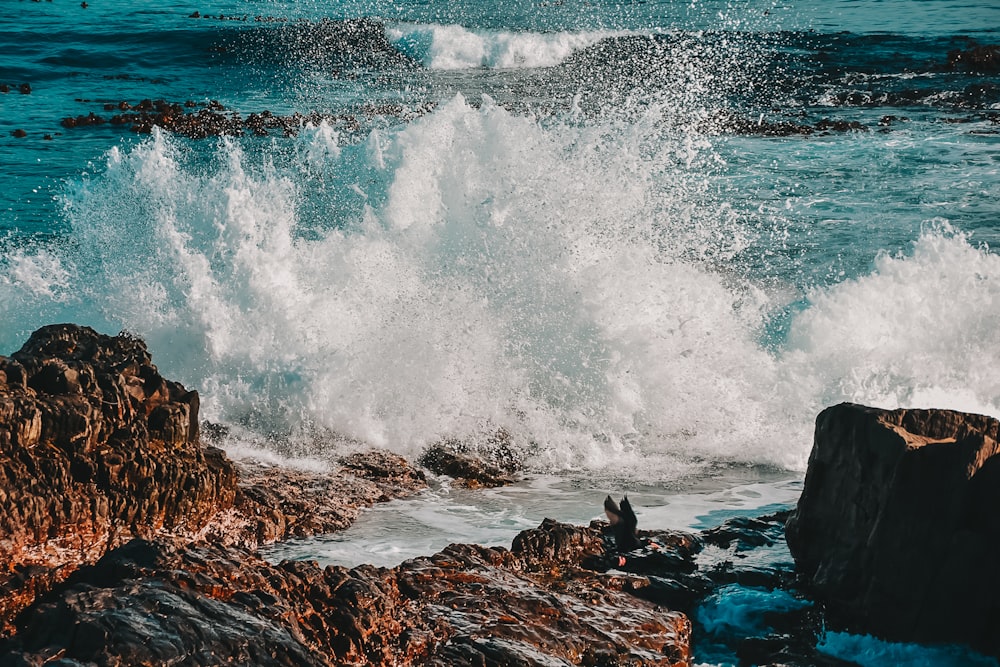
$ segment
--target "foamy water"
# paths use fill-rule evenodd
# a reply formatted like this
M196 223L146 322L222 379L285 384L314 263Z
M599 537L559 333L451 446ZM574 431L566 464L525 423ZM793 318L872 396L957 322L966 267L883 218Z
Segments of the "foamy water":
M503 31L476 31L457 25L402 24L387 29L387 36L401 51L430 69L465 69L476 68L509 69L552 67L561 63L573 54L606 38L627 33L620 31L535 33Z
M486 99L475 108L458 96L422 119L345 144L328 126L305 131L297 143L250 156L239 143L223 140L207 159L162 133L128 149L113 148L96 174L70 188L62 199L74 242L69 248L18 249L9 256L2 279L4 316L17 321L34 308L53 318L96 323L143 334L162 370L203 392L203 416L281 440L285 453L318 454L351 440L414 455L443 436L474 439L504 427L538 470L614 470L647 481L687 474L698 461L735 461L802 470L809 451L812 419L825 405L848 400L888 407L933 405L997 414L1000 394L994 343L1000 259L942 220L928 223L907 250L893 254L873 249L873 270L824 287L760 280L730 268L760 236L759 223L708 197L713 183L704 170L718 157L709 139L657 128L654 109L637 123L540 122L513 115ZM783 341L766 341L765 327L798 290L803 296ZM318 219L305 220L301 210L317 202L335 204Z
M452 543L472 543L509 548L518 532L537 527L546 517L584 526L594 519L605 519L602 502L607 493L620 499L624 489L636 511L640 526L645 529L695 531L715 526L734 516L757 516L793 506L801 490L801 481L784 471L756 467L736 466L714 469L711 480L699 475L669 486L644 485L605 475L584 480L571 476L533 475L509 487L471 490L453 486L448 478L431 478L431 488L417 496L381 504L363 512L355 524L342 533L294 540L264 549L265 557L276 562L284 558L314 559L323 564L351 566L368 563L391 568L410 558L435 553Z

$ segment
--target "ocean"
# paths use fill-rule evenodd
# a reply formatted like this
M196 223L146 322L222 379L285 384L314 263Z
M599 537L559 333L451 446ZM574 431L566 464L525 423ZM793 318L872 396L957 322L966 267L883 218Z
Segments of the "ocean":
M345 452L381 446L415 459L429 445L447 438L488 454L501 431L526 469L526 481L508 490L468 493L437 479L425 496L380 507L344 535L294 547L286 556L390 564L457 540L501 544L545 516L581 523L599 515L604 493L629 493L639 507L640 527L697 527L712 519L795 504L811 446L813 419L823 407L846 400L884 407L934 407L1000 414L1000 75L954 55L1000 41L1000 5L994 0L468 0L452 1L168 0L156 3L4 0L0 20L0 285L0 353L10 354L43 324L74 321L110 334L125 330L145 339L162 374L200 392L203 418L226 427L229 454L321 467ZM111 121L143 100L164 100L185 110L291 118L288 125L235 136L196 138Z

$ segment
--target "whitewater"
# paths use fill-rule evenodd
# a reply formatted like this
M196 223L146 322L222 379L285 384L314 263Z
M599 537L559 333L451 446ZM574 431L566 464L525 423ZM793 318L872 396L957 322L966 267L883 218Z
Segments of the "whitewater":
M8 248L2 284L4 321L25 325L9 328L5 345L14 350L27 330L46 321L81 321L105 330L128 330L145 337L161 368L202 391L206 419L245 428L243 439L277 441L286 454L322 455L324 447L379 446L412 456L441 438L481 440L502 427L525 449L530 468L547 471L592 470L644 481L673 478L708 460L803 470L811 443L811 421L822 407L845 400L887 407L944 407L996 414L1000 387L994 353L1000 259L939 215L922 220L917 236L895 253L869 248L871 269L823 285L796 283L797 274L756 276L743 268L759 243L778 253L787 228L765 229L726 201L712 201L701 160L718 158L706 141L662 136L656 126L547 122L515 116L486 98L475 108L458 95L402 129L376 130L359 142L342 146L331 127L308 128L298 139L253 156L235 141L224 140L205 158L162 132L130 148L111 147L96 175L69 185L58 203L73 230L67 243Z

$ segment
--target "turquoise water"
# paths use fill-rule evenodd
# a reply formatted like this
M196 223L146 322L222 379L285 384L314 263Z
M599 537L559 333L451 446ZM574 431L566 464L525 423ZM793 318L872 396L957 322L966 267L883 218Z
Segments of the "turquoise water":
M844 399L891 407L931 405L1000 414L996 336L1000 272L998 76L948 67L948 51L999 42L1000 8L993 0L860 2L406 2L394 3L254 2L80 3L17 2L0 19L0 158L0 349L11 353L38 325L67 320L145 337L162 372L200 390L205 417L233 426L234 443L294 456L326 456L371 443L412 455L442 436L476 443L505 428L535 471L595 473L656 484L722 462L804 470L815 413ZM322 114L329 120L296 133L190 140L163 132L139 135L112 123L67 129L60 121L145 99L204 105L215 99L233 113ZM858 122L865 128L777 138L728 134L725 118L754 123Z

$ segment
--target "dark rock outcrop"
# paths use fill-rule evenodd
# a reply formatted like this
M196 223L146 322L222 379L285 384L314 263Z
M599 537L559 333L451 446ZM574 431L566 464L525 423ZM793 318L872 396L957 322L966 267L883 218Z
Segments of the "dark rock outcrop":
M377 451L350 456L332 471L302 471L242 462L237 468L220 449L199 442L199 394L160 376L143 341L124 333L111 338L86 327L66 324L45 327L35 332L20 350L9 357L0 356L0 634L9 629L14 616L77 569L132 539L180 538L185 541L210 540L218 544L254 548L263 542L342 529L352 522L362 507L426 487L422 473L397 455Z
M451 441L437 443L429 447L420 458L420 464L436 474L454 478L459 485L469 488L491 488L508 485L514 482L514 475L520 462L516 458L504 431L499 432L505 436L502 441L499 436L495 439L504 445L505 449L500 452L500 458L504 464L490 461L488 457L475 454L466 450L462 443ZM491 453L496 454L497 450L487 449ZM508 452L507 456L503 457L503 452Z
M61 587L18 618L18 633L0 647L10 664L35 664L58 656L66 664L94 663L102 665L202 664L307 665L534 665L571 664L688 665L690 623L685 615L665 610L629 594L633 576L592 573L579 567L582 557L601 553L603 546L600 530L569 526L546 520L539 528L522 533L511 550L456 544L431 557L413 559L391 570L371 566L319 568L315 563L287 561L274 566L239 548L136 540L106 555L96 565L79 570Z
M137 536L150 536L161 530L196 531L207 525L221 507L232 506L236 496L236 473L220 449L204 448L198 442L198 394L160 376L142 341L123 333L113 338L76 325L53 325L37 330L17 353L0 359L0 561L6 565L0 573L0 627L37 588L61 576L45 568L72 569ZM34 565L45 572L31 572Z
M898 640L963 642L994 655L1000 655L1000 574L994 564L1000 551L1000 450L1000 422L993 418L944 410L884 410L843 403L825 410L817 417L815 439L802 496L787 526L787 540L799 571L808 580L811 590L850 627Z
M948 66L953 69L960 69L973 72L990 74L1000 72L1000 45L987 45L983 46L974 46L964 50L953 50L948 53Z
M147 536L162 528L197 530L207 524L220 507L231 506L236 496L236 473L220 450L199 445L198 393L161 377L142 341L125 334L108 338L86 327L55 325L38 329L17 353L0 359L0 552L8 564L97 555L136 536Z

